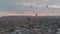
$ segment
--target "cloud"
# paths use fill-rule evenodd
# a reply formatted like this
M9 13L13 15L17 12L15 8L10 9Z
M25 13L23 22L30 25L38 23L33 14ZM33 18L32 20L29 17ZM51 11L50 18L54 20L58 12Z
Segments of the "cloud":
M42 13L43 11L44 13L49 13L50 11L54 11L55 10L57 14L59 13L60 9L58 9L58 10L56 9L56 10L55 9L53 10L53 9L50 9L50 8L60 8L60 0L59 1L58 0L0 0L0 15L20 15L20 14L25 14L26 16L28 14L30 15L30 14L34 14L34 9L37 9L37 10L35 10L35 11L42 11L38 13ZM49 5L49 8L47 10L46 5ZM41 14L41 15L47 15L47 14ZM30 8L32 5L33 9ZM1 12L6 12L1 14ZM10 12L7 14L7 12ZM39 8L38 10L37 8ZM49 9L49 11L47 11ZM26 9L27 11L25 11ZM29 13L31 13L29 14ZM36 7L37 7L37 8Z
M43 4L31 3L24 2L20 5L27 6L38 7L43 7L47 5Z
M48 5L49 8L60 8L60 6L58 5Z

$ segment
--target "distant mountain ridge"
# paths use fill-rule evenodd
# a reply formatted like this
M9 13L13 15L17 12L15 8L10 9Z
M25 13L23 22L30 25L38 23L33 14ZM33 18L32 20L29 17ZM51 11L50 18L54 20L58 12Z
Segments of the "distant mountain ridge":
M60 16L3 16L0 18L11 18L11 19L15 18L19 19L20 18L60 18Z

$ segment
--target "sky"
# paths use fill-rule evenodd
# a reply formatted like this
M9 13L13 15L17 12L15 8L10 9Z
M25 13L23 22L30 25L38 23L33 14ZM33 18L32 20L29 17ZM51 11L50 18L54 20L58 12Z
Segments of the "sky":
M60 16L60 0L0 0L0 16L5 16L14 15L23 16L21 15L26 16L35 16L35 13L38 13L39 16ZM47 5L48 7L49 8L46 7Z

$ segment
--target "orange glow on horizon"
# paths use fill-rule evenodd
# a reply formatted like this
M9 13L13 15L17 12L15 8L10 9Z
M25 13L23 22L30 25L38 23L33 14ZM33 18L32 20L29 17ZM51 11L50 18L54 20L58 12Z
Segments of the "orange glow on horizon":
M46 14L40 14L37 16L49 16Z
M0 15L1 16L37 16L34 14L22 14L10 13L3 13L1 14ZM42 14L38 14L38 16L58 16L55 14L48 14L40 13Z

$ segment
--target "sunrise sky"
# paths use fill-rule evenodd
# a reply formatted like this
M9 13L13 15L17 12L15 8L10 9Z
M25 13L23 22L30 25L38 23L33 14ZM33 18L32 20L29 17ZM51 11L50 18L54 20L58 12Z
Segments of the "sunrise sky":
M38 16L60 16L60 0L0 0L0 16L10 16L8 15L17 16L35 16L36 11L38 14ZM48 7L49 8L46 7L47 5ZM31 7L32 7L32 8L31 9Z

